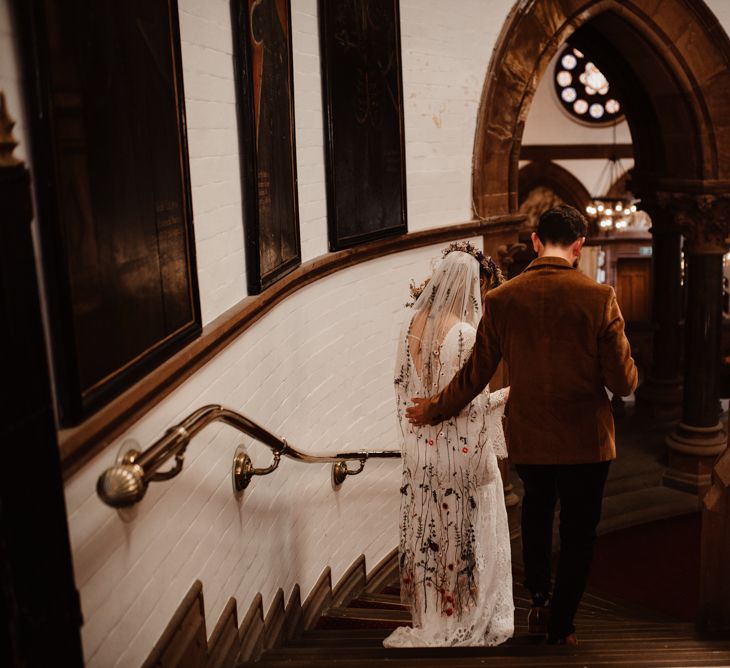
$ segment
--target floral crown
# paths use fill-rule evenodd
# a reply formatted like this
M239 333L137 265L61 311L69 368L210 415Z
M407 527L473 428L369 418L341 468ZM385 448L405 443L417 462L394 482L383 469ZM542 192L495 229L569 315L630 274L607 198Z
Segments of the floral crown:
M489 278L494 281L498 285L505 281L501 271L491 256L486 256L483 252L468 241L456 241L448 245L442 252L442 259L455 250L472 255L478 262ZM412 278L410 285L410 293L412 298L411 302L406 303L407 307L413 306L429 282L428 278L418 286Z
M501 278L501 273L491 256L486 256L481 250L477 248L468 241L457 241L450 244L442 251L442 258L444 258L450 253L456 251L464 252L473 256L478 261L480 265L490 277L499 275Z

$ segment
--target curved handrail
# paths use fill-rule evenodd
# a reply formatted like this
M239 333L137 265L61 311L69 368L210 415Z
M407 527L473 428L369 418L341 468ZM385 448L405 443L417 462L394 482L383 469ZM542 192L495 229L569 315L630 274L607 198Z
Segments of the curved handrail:
M234 457L233 470L234 489L240 493L246 488L254 475L267 475L278 467L281 457L285 457L306 463L332 463L333 484L337 487L349 476L361 473L368 458L399 458L402 454L397 450L344 452L333 454L319 454L302 452L288 444L286 440L275 435L249 418L237 412L219 405L206 405L193 412L178 424L172 427L148 448L142 452L135 449L128 450L115 465L106 470L97 480L97 493L104 503L116 508L130 507L141 501L145 494L149 483L172 479L182 471L186 449L191 439L209 424L218 421L229 425L269 447L274 453L273 463L268 467L261 469L254 468L246 452L238 451ZM173 467L165 471L159 470L163 464L173 457L175 461ZM353 470L347 468L347 461L360 461L360 468Z

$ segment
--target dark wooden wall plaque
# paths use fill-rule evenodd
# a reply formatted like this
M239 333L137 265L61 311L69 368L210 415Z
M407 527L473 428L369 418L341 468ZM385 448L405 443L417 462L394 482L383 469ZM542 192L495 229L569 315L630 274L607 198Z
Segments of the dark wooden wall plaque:
M242 183L243 189L248 289L250 294L257 294L300 264L301 260L298 211L290 5L288 0L232 0L231 6L234 31Z
M63 426L75 423L112 398L201 332L195 263L177 7L176 0L35 0L17 4L28 72L33 158L58 403Z
M338 250L363 242L406 231L406 203L402 84L398 0L319 0L319 14L326 144L328 219L330 250Z

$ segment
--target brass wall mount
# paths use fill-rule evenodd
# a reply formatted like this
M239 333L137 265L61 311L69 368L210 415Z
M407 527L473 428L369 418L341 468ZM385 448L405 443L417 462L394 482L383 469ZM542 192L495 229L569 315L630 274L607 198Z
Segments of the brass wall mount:
M239 498L250 483L254 476L263 476L271 473L278 468L281 457L281 453L275 452L273 461L270 466L263 468L255 468L249 455L239 446L234 456L232 474L234 492Z
M332 464L332 482L335 489L339 488L349 475L356 475L362 472L367 458L359 459L360 466L356 469L349 469L347 461L340 461Z

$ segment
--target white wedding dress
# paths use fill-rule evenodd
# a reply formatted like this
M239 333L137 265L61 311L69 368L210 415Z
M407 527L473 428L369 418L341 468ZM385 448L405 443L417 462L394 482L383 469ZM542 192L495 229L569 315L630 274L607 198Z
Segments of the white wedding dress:
M477 267L476 279L467 271L465 295L457 295L456 303L451 303L461 278L449 269L447 282L438 284L433 279L414 306L416 311L399 344L395 383L398 417L402 439L403 471L401 494L399 560L402 600L411 606L414 627L400 627L384 640L385 647L450 646L494 646L513 636L514 620L509 533L502 482L496 458L507 456L501 422L507 389L491 393L485 388L459 415L436 426L413 427L404 415L412 397L433 395L443 389L467 359L474 344L481 305L478 290L478 264L466 253L449 253L443 262L455 255L466 255ZM418 339L413 334L420 306L424 311L420 320L428 323ZM420 357L411 349L421 341ZM458 313L460 320L454 323L453 313ZM448 319L441 318L445 312L452 312ZM439 291L449 303L438 299ZM469 265L463 257L454 260Z

